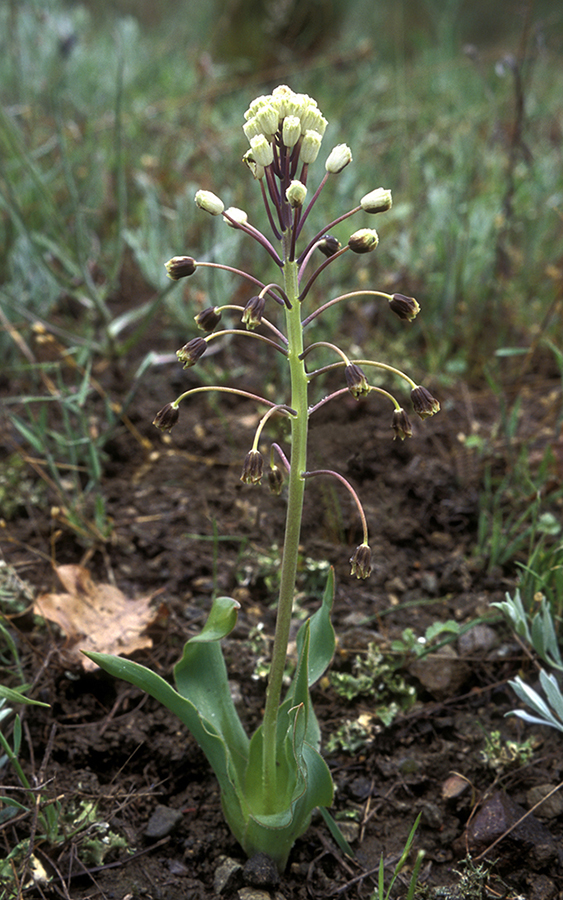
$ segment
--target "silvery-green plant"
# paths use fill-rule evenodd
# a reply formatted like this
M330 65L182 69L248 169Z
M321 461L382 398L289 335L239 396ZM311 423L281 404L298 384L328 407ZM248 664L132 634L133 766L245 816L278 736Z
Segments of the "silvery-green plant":
M563 664L555 627L549 603L543 596L538 611L531 618L524 608L519 590L516 590L513 598L507 592L505 601L491 604L501 610L512 626L517 635L530 645L546 664L560 673L563 673ZM533 713L522 710L513 710L507 715L514 715L531 724L545 725L563 732L563 694L557 676L540 668L539 679L545 698L518 676L508 682L518 696Z
M263 247L277 274L267 282L247 273L215 262L200 262L189 256L176 256L165 265L172 280L192 276L202 267L226 268L251 284L245 307L220 302L194 317L205 335L192 338L176 354L186 369L197 363L212 343L226 334L258 342L287 363L290 397L281 404L234 387L199 386L186 391L158 412L154 425L168 431L178 422L180 404L201 391L221 391L251 399L266 408L242 467L241 481L259 485L267 465L270 488L279 495L287 480L287 508L275 633L263 721L249 739L230 694L220 642L235 627L239 602L227 596L214 599L204 630L189 639L174 670L176 689L149 670L133 662L101 654L88 654L101 668L146 690L174 712L187 726L204 751L218 779L224 813L231 830L248 855L261 851L269 854L283 871L294 840L307 829L313 809L331 806L334 788L328 768L319 752L321 734L308 692L332 661L335 639L330 617L335 585L330 573L321 606L300 628L297 638L298 662L288 691L282 696L292 613L305 486L312 477L333 476L349 491L358 509L364 537L350 559L352 574L365 579L371 570L367 523L358 495L342 475L332 471L307 469L307 436L309 420L324 404L350 392L357 399L374 393L391 404L393 436L404 439L413 433L406 411L390 392L370 383L366 372L374 368L404 381L409 387L414 410L422 419L439 411L439 404L429 391L389 364L368 359L351 359L336 343L305 341L314 321L333 305L363 295L380 298L401 318L410 322L420 310L415 298L372 290L351 291L311 307L312 287L321 273L346 253L366 254L375 251L380 238L374 228L362 227L352 233L344 247L329 231L353 215L383 213L392 207L391 191L375 188L309 238L304 229L326 183L353 161L348 145L338 144L327 157L323 179L311 193L308 186L309 169L318 156L327 123L313 99L281 85L270 95L257 98L247 110L243 130L251 146L243 158L260 189L273 239L267 238L240 208L225 208L220 198L206 189L197 191L194 201L206 214L222 216L227 226L238 229ZM265 425L275 415L283 415L291 425L290 454L272 442L267 463L260 448ZM342 369L343 387L310 406L308 391L311 381L334 369ZM319 347L327 348L336 356L333 363L309 370L308 365ZM216 330L224 311L239 311L244 327Z

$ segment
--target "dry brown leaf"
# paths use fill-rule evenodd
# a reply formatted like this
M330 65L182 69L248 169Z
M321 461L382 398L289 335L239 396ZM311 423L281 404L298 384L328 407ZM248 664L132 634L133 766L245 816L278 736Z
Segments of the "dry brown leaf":
M71 655L87 670L98 668L80 650L94 651L119 655L129 655L135 650L152 646L152 639L142 632L158 617L158 612L150 608L152 595L135 600L128 598L117 588L109 584L95 584L87 569L78 565L64 565L54 569L66 593L47 593L38 597L34 606L34 612L56 623L67 636Z

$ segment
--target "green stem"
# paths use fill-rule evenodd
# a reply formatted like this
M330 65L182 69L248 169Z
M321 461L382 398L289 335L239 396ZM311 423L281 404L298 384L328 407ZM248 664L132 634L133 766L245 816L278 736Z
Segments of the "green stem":
M291 420L292 426L291 465L289 477L286 522L276 626L263 723L263 772L264 802L268 805L274 801L277 793L276 776L276 732L293 606L305 483L302 475L306 471L308 418L308 382L304 363L300 356L303 351L303 332L301 324L301 305L298 300L299 289L297 263L289 259L291 231L284 233L284 288L292 307L285 310L288 342L287 354L290 371L291 393L291 405L296 414Z

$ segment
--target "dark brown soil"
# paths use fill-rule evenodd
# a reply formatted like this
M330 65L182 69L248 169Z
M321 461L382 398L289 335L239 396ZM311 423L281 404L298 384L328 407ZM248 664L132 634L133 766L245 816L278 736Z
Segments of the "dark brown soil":
M486 556L475 553L483 464L477 452L465 449L460 434L493 435L499 412L488 393L463 389L440 390L441 415L417 425L411 441L391 441L388 415L371 400L328 403L311 421L311 467L333 467L351 480L363 500L371 531L373 574L366 582L350 577L348 560L361 536L354 506L334 481L311 481L302 533L303 558L333 564L337 581L334 622L339 641L333 671L350 671L355 657L374 643L384 652L407 626L420 635L437 619L468 623L480 615L491 618L495 643L452 644L455 665L430 659L439 680L426 688L406 658L400 673L417 691L417 703L387 727L372 718L370 739L352 753L339 750L327 755L337 789L333 815L356 822L353 860L343 858L319 819L296 845L278 889L285 898L371 897L382 853L390 875L418 813L422 815L414 846L427 851L421 875L429 887L457 885L468 848L466 826L489 796L499 789L527 810L529 788L562 781L561 736L503 716L516 704L507 682L525 663L525 656L490 606L515 585L517 569L488 568ZM227 398L218 402L197 398L185 407L172 436L162 436L150 424L157 409L176 395L188 374L164 367L137 392L124 423L107 442L103 491L114 526L109 542L88 549L48 514L52 498L4 523L3 558L30 585L47 591L56 585L50 563L86 563L96 580L113 582L132 597L153 592L163 614L152 631L153 649L135 656L167 678L185 640L200 627L214 590L234 595L242 604L238 625L224 649L249 730L259 722L265 683L254 675L258 653L265 652L274 627L275 546L281 542L285 500L239 482L241 463L250 445L257 412L250 402ZM44 796L64 803L92 800L113 831L125 838L132 855L118 849L87 872L79 859L81 837L37 847L37 854L53 878L49 884L23 892L25 897L198 899L214 896L213 879L222 854L244 860L223 822L217 786L194 740L151 699L99 672L87 675L68 660L63 635L26 613L11 620L32 695L51 704L49 709L26 710L22 759ZM534 841L513 845L508 838L495 846L488 893L434 893L427 896L554 898L563 895L563 876L558 853L540 854ZM372 694L345 701L326 678L314 689L314 702L325 739L346 722L371 713L379 701ZM481 754L492 731L511 741L538 737L530 762L491 768ZM541 431L535 396L548 396L557 383L531 377L522 399L531 455L552 438ZM182 811L180 823L168 837L148 839L144 829L158 804ZM315 610L323 578L302 566L299 605ZM5 852L30 833L32 816L4 824L0 836ZM109 396L118 398L127 373L107 368L97 374ZM542 819L558 848L563 834L562 815ZM467 780L467 789L449 799L447 780L455 772ZM490 441L500 471L511 461L501 441ZM17 782L9 765L0 771L4 791ZM221 896L236 897L242 880ZM561 460L561 444L554 441L554 461ZM404 895L406 887L398 881L393 897ZM269 434L282 441L278 425Z

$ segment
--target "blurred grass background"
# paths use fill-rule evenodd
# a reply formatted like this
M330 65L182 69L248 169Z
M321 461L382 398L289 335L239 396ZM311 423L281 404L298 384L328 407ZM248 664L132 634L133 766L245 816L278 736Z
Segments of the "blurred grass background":
M363 286L416 295L423 313L409 329L372 303L338 304L325 319L326 334L341 330L368 355L399 361L415 376L443 392L462 381L474 387L490 386L500 396L509 385L505 425L510 430L510 405L523 371L552 378L563 372L561 312L563 293L563 10L556 0L471 0L376 0L228 0L193 4L179 0L100 0L89 2L6 0L0 8L0 352L3 360L0 383L14 425L30 446L47 446L54 481L59 460L86 471L70 488L74 494L100 483L103 445L120 418L93 375L104 361L124 360L122 405L138 373L147 370L148 332L155 350L172 352L195 332L192 315L204 304L229 301L241 286L230 276L199 272L197 286L174 286L166 279L163 262L180 253L232 263L268 278L267 262L254 245L196 209L192 196L199 187L213 190L229 205L244 207L257 225L265 221L258 190L240 160L247 147L241 128L243 112L253 98L283 82L314 97L330 123L316 170L319 180L331 146L345 141L352 147L355 162L328 184L310 222L314 231L379 185L393 189L394 208L377 223L382 243L367 264L346 258L315 286L316 298ZM92 394L103 399L104 428L94 429L86 411ZM50 432L43 401L59 406L59 425ZM56 353L37 352L38 339L56 341ZM96 539L108 529L101 504ZM334 233L346 241L350 230L345 222ZM553 420L554 433L561 423L560 403Z
M283 81L314 96L330 123L324 147L345 141L353 148L354 164L329 186L322 206L327 216L381 183L392 188L396 206L380 225L382 242L370 273L342 268L333 276L343 285L368 280L418 296L424 311L419 332L423 367L441 375L477 377L487 357L500 347L527 344L558 333L563 257L561 212L563 193L562 141L563 13L556 2L497 3L427 0L423 3L304 0L273 3L244 0L198 4L136 0L84 4L11 0L0 11L4 47L0 59L2 114L0 182L2 200L0 272L4 313L12 323L48 318L61 304L61 291L74 300L81 317L76 336L101 350L120 353L130 321L116 323L110 305L123 280L126 255L132 255L149 288L163 292L166 284L162 261L179 252L237 258L259 270L262 261L232 233L196 214L192 195L199 185L216 191L227 203L245 207L256 221L262 221L259 197L239 161L246 148L241 129L242 113L253 97ZM169 315L183 317L176 299L168 298ZM225 280L219 286L227 292L235 287Z

